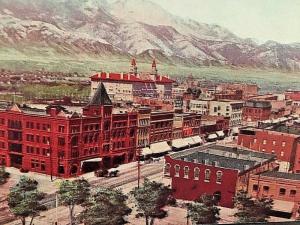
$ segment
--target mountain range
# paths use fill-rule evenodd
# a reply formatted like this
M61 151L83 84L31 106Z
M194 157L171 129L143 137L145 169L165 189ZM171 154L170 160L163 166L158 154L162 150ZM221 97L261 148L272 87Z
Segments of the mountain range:
M202 23L189 19L184 19L172 14L149 0L0 0L0 48L12 49L26 55L29 47L34 46L42 54L64 55L75 58L84 55L91 57L112 56L132 56L143 59L157 58L162 63L214 66L247 67L265 69L278 69L286 71L300 71L300 43L282 44L272 40L260 45L250 38L244 39L239 37L224 27Z

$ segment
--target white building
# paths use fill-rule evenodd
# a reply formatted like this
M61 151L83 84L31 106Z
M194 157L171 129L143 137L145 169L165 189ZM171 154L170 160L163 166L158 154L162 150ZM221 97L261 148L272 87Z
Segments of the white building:
M189 106L190 112L202 114L200 115L208 115L209 113L209 102L211 101L207 100L190 100Z
M244 102L242 101L222 100L218 100L220 101L210 101L209 106L209 115L219 116L223 116L230 117L230 124L228 124L232 127L237 126L242 124L242 111Z

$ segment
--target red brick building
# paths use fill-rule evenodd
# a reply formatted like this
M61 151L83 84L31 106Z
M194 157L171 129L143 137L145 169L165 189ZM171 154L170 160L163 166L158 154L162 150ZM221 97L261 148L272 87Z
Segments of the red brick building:
M283 216L288 218L293 217L299 217L300 197L300 174L284 173L276 171L268 171L263 173L255 175L250 175L248 192L253 198L269 197L274 200L273 211L277 211L279 213Z
M270 153L276 155L279 161L281 161L281 169L284 171L289 171L300 172L300 143L300 129L294 126L288 126L288 127L283 124L277 124L277 125L269 127L265 129L251 128L247 128L241 129L238 138L238 145L257 151L261 152Z
M232 100L242 100L243 98L243 91L241 90L224 90L221 92L215 93L214 98L216 100L225 100L223 99Z
M266 120L270 119L272 106L270 102L269 101L251 100L247 100L244 105L242 114L243 120L249 122Z
M202 116L200 131L200 133L204 136L208 136L209 134L213 134L217 132L218 131L222 131L225 133L223 134L228 134L229 130L229 123L230 119L229 117L219 116L214 116L204 115L206 116Z
M195 148L186 153L181 153L181 152L165 156L165 166L164 175L171 178L172 188L175 190L174 195L176 199L191 200L195 200L196 199L205 193L214 195L219 202L219 206L229 207L233 207L233 198L235 195L236 191L243 189L246 190L248 185L248 178L250 174L262 172L274 167L275 156L267 154L260 153L221 146L212 145Z
M111 166L122 163L131 161L135 159L136 143L137 113L115 114L112 113L112 104L102 83L100 83L93 97L87 106L83 107L83 114L72 113L61 107L57 106L50 106L45 110L34 109L27 106L12 105L3 107L0 111L0 159L5 165L57 176L66 177L75 176L95 169L101 166Z

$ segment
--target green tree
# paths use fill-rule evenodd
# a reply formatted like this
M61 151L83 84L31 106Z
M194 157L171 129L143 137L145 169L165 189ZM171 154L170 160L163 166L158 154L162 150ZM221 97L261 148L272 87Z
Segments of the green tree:
M37 188L38 182L25 176L22 176L17 184L12 188L11 188L10 192L8 196L8 204L12 213L16 216L19 217L23 225L27 224L26 223L26 219L27 217L31 217L30 225L31 225L35 216L39 215L39 212L46 209L43 205L40 204L40 200L41 200L45 197L44 193L38 191Z
M154 181L150 181L147 179L145 179L143 186L139 188L135 188L131 191L131 195L134 197L136 204L137 210L142 213L145 217L146 223L146 225L153 225L154 223L155 218L161 218L168 215L167 214L166 212L163 208L167 205L168 205L171 198L172 191L169 186L165 186L161 183L158 183Z
M273 200L272 199L263 197L264 198L254 199L252 198L247 195L247 192L243 191L239 191L234 199L235 205L235 206L238 210L238 212L233 215L237 218L237 222L241 223L254 222L267 222L269 217L269 213L272 209L273 204Z
M91 195L86 204L84 204L84 210L80 214L78 218L80 222L82 222L86 225L121 225L126 223L124 216L131 214L131 210L126 204L128 197L119 190L110 189L106 188L99 188L93 193Z
M84 179L80 179L71 181L67 180L61 181L58 192L59 200L61 203L69 208L69 214L70 224L73 225L74 223L74 209L76 205L80 205L86 202L88 198L90 195L90 186L88 182Z
M4 184L6 183L8 178L9 178L9 173L5 171L5 167L4 166L0 166L0 185Z
M219 214L220 209L216 206L216 202L213 197L214 196L210 195L204 194L198 199L193 203L188 204L187 206L188 213L188 217L192 219L193 224L212 224L216 223L220 219Z

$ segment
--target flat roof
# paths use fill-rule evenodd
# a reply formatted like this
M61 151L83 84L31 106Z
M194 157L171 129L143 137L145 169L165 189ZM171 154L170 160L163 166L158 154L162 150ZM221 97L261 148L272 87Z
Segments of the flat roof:
M300 126L295 125L287 126L284 124L277 124L279 125L274 125L271 127L267 128L267 130L271 130L273 131L285 133L290 134L300 135Z
M261 174L263 176L278 178L286 179L291 180L299 180L300 182L300 174L290 173L281 172L275 171L268 171Z
M218 145L211 145L209 146L200 146L192 149L188 152L181 152L175 153L170 155L171 158L179 160L183 160L191 162L195 162L200 164L213 165L217 167L227 168L239 170L241 172L253 167L259 164L274 158L277 156L270 154L258 152L242 149L224 146Z

